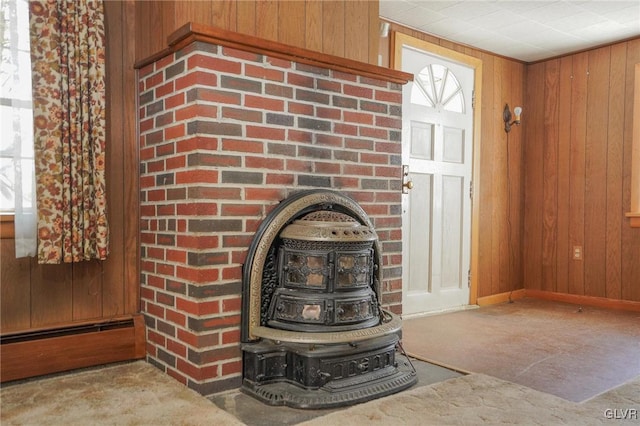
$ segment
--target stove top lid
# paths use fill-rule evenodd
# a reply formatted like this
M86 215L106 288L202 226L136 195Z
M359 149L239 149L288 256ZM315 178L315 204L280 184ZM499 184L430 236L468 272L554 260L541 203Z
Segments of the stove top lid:
M282 230L280 237L284 239L289 239L303 241L324 241L347 242L358 242L375 241L377 237L376 233L370 228L357 222L353 217L339 212L323 210L319 210L308 214L301 218L294 221Z

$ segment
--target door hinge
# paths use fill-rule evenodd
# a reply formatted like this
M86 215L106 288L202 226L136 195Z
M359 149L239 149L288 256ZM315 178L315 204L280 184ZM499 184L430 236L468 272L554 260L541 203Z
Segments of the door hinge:
M468 273L468 288L472 287L471 286L471 271L469 268Z
M473 186L473 181L470 181L470 186L469 195L472 200L473 200L474 191L472 190L474 189Z
M476 96L475 95L475 90L473 90L472 93L472 109L475 109Z

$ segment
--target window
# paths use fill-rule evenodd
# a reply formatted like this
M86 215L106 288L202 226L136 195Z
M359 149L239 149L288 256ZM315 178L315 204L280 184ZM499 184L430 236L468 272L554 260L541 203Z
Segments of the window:
M29 12L27 0L0 0L0 31L1 35L0 56L0 126L3 130L0 142L0 214L11 214L25 210L33 210L34 169L31 69L29 35Z
M447 68L438 64L432 64L421 70L417 77L411 93L411 101L412 103L452 112L464 113L464 100L461 86L454 74Z

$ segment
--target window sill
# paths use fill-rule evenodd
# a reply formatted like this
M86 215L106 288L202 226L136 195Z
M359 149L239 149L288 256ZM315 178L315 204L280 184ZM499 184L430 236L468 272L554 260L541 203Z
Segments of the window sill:
M633 228L640 228L640 212L631 212L626 214L626 215L630 220L630 226Z
M0 239L13 239L15 236L14 219L14 215L10 214L0 214Z

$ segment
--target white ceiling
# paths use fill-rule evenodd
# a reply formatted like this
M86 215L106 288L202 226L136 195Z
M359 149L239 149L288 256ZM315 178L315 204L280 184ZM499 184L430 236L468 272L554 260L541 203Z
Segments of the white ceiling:
M432 0L380 0L380 13L381 17L438 37L527 62L537 61L640 35L640 0L590 0L586 1L564 0L531 1L523 0L478 0L456 1Z

